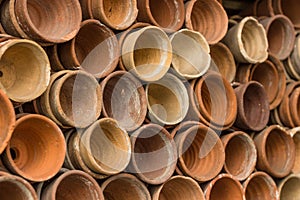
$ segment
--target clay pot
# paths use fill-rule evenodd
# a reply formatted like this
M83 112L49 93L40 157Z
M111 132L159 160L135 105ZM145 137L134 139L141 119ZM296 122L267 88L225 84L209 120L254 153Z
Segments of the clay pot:
M110 117L115 119L121 127L128 131L132 131L140 127L146 117L147 111L146 94L141 82L128 72L122 71L115 71L106 77L101 83L102 88L103 92L103 115L106 117Z
M3 152L7 145L12 135L15 125L16 120L15 119L15 112L12 104L9 100L5 93L1 90L0 91L0 122L1 120L0 129L0 154Z
M81 6L82 14L82 18L85 19L93 19L92 7L91 3L92 4L91 0L79 0Z
M293 69L296 73L296 75L300 76L300 66L299 68L300 64L300 34L298 31L298 34L296 36L294 47L292 52L290 56L290 59L291 65ZM295 76L294 78L296 78Z
M246 200L279 200L279 195L278 190L276 184L272 178L267 173L263 172L255 172L248 177L243 184L245 196Z
M224 146L225 152L225 158L224 170L229 174L233 175L237 179L241 181L244 180L254 171L257 159L257 153L255 145L253 141L250 136L245 133L241 131L237 131L223 136L221 139Z
M60 43L65 42L73 38L77 33L79 29L80 24L82 17L79 1L73 0L68 0L63 2L43 1L42 3L36 0L26 1L28 0L16 0L14 9L17 21L17 22L26 35L31 39L44 43Z
M104 200L103 194L100 187L96 181L89 175L81 171L77 170L71 170L65 172L56 178L51 181L43 190L41 196L41 200L68 200L79 199L100 200Z
M300 28L300 18L298 14L299 8L300 10L300 5L299 5L297 0L287 0L283 1L281 0L273 0L272 3L274 10L275 13L278 14L283 14L289 18L293 23L295 28Z
M208 181L214 178L221 171L225 161L225 155L224 148L221 141L216 133L211 129L202 124L195 125L190 125L187 127L184 126L178 130L176 134L174 139L176 143L179 158L178 161L177 166L180 172L191 177L200 182Z
M274 15L274 10L272 5L272 1L270 0L255 0L253 8L253 15L256 16L274 16L275 14Z
M229 48L224 44L220 42L216 44L215 44L210 47L210 54L212 59L210 67L210 71L211 70L215 71L221 74L228 82L232 82L234 79L236 72L236 66L234 58Z
M271 175L278 178L282 178L290 173L295 161L295 145L291 136L281 127L277 125L272 125L261 132L254 138L254 142L256 146L258 154L257 169L265 171Z
M227 31L228 23L228 17L224 9L221 4L217 1L195 0L190 0L185 5L186 12L185 17L185 26L189 29L197 31L204 35L207 40L209 44L214 44L220 41L225 35Z
M227 33L223 41L230 49L233 54L235 58L238 62L247 63L254 63L263 62L267 59L268 55L268 42L266 33L263 27L255 18L251 17L245 17L236 25L231 28Z
M267 125L269 117L270 110L269 109L269 104L267 95L263 86L259 83L255 81L251 81L241 85L235 89L237 99L238 109L237 118L234 125L239 128L246 130L259 131L263 129Z
M149 112L148 112L150 120L160 124L167 125L174 125L181 122L183 120L187 113L189 105L188 94L185 87L183 83L180 79L173 75L168 72L163 78L157 81L150 83L146 85L146 96L148 108Z
M130 199L131 200L151 200L151 197L149 192L147 188L144 184L144 183L134 176L130 174L128 174L123 173L111 177L102 183L101 188L102 188L105 199L111 199L126 200Z
M16 126L12 135L11 139L2 155L2 158L5 165L9 170L31 181L44 181L53 177L59 170L62 167L66 151L65 141L62 133L58 126L52 121L46 117L35 114L29 114L19 118L16 122Z
M128 167L127 171L135 174L143 181L147 183L156 185L161 184L168 180L172 175L175 170L177 160L177 156L176 145L174 141L166 129L156 124L148 124L142 126L134 132L132 134L130 138L131 139L132 155L130 164Z
M221 200L219 199L226 200L241 200L245 198L244 195L242 186L239 181L230 175L226 174L220 174L207 185L205 190L205 194L206 200Z
M92 74L98 78L102 78L106 76L113 71L116 67L118 62L119 56L119 50L118 41L115 35L109 28L102 24L98 20L90 19L82 22L80 29L78 33L75 38L68 42L62 44L58 46L58 52L61 62L65 69L82 69Z
M120 173L122 171L126 168L130 160L131 155L130 140L127 132L120 128L118 124L114 119L110 118L101 118L101 119L92 124L90 127L85 130L81 136L81 142L80 147L81 155L86 165L94 172L109 175Z
M292 169L292 173L296 174L300 174L300 127L298 127L288 130L288 133L292 136L295 146L295 161L294 165Z
M20 177L11 175L6 173L0 172L0 189L1 187L0 194L1 200L38 200L36 193L33 187L28 182L21 178Z
M287 58L290 54L293 49L294 45L295 37L295 33L293 25L289 18L283 15L274 15L276 16L265 18L263 18L260 22L264 27L266 31L269 47L269 52L281 60L283 60Z
M45 50L47 54L49 59L52 72L54 72L61 71L65 69L63 65L60 60L57 50L58 48L58 44L57 46L56 44L51 46L45 47Z
M30 101L40 96L46 89L49 83L50 75L50 66L49 61L47 55L43 49L35 42L23 39L11 39L1 44L0 51L0 64L1 62L0 71L0 87L7 95L10 99L16 102L21 102L19 103Z
M278 186L280 197L281 200L294 200L294 199L299 197L300 187L300 175L292 174L287 177L279 182Z
M208 69L210 65L211 58L209 54L210 50L207 42L203 35L198 32L186 29L181 29L170 36L170 38L173 50L172 65L178 75L184 78L189 79L197 78L203 75Z
M202 190L199 185L196 181L189 177L181 176L173 176L167 181L161 185L152 188L152 200L181 200L185 199L194 200L205 200L204 194L203 194Z
M155 81L161 79L167 72L170 66L172 59L172 48L171 43L168 37L164 31L157 27L153 26L148 26L132 33L128 34L123 43L121 57L122 55L122 61L127 70L133 73L142 80L147 81Z
M138 13L138 21L150 23L163 29L168 32L171 32L179 30L182 26L184 22L184 4L182 0L160 1L142 0L138 0L137 3L139 12Z
M296 70L298 70L297 67L298 65L297 64L293 64L292 62L292 58L290 57L289 57L282 63L284 63L286 74L287 79L291 80L291 79L299 81L300 79L300 73Z

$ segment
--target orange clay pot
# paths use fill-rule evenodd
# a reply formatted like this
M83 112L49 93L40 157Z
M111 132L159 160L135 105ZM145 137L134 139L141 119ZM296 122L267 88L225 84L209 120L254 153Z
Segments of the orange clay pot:
M292 173L296 174L300 174L300 127L298 127L288 130L288 133L292 136L295 146L295 161L294 165L292 169Z

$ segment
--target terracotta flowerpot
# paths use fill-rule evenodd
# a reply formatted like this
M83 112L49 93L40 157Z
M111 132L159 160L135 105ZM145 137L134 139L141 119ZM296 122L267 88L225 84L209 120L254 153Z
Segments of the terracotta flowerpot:
M200 182L208 181L214 178L221 171L225 161L225 154L223 145L217 134L211 129L202 124L192 125L188 128L184 126L178 130L176 134L174 139L176 143L177 147L178 155L179 156L177 166L180 172L191 177Z
M295 146L295 161L294 165L292 169L292 173L296 174L300 174L300 127L298 127L288 130L288 133L292 136Z
M296 70L298 70L297 67L298 65L297 64L293 64L292 62L292 58L290 57L289 57L282 63L284 63L286 74L287 79L291 80L291 79L299 81L300 79L300 73Z
M245 17L236 25L231 28L227 33L223 41L230 49L233 54L235 58L238 62L247 63L254 63L263 62L267 59L268 55L268 42L266 33L263 27L255 18L251 17Z
M270 0L255 0L253 8L253 15L256 16L274 16L275 14L274 15L274 10L272 5L272 1Z
M290 54L294 47L295 35L294 27L290 19L283 15L274 15L276 16L265 18L263 18L260 22L264 27L266 31L269 47L269 52L281 60L283 60L287 58Z
M19 118L16 122L16 126L6 149L2 154L2 158L5 165L9 170L29 180L38 182L47 180L53 177L59 170L62 167L66 151L66 144L62 133L58 126L52 121L46 117L35 114L29 114Z
M261 84L255 81L251 81L241 85L235 89L237 99L238 109L237 118L234 125L239 128L246 130L260 131L267 125L269 118L269 112L270 114L268 98L264 88Z
M239 181L234 178L230 175L226 174L220 174L207 185L205 190L205 194L206 200L221 200L219 199L226 200L244 200L244 194L242 186Z
M206 40L202 34L198 32L186 29L181 29L170 36L170 38L173 50L172 65L178 75L184 78L189 79L197 78L203 75L208 69L210 65L211 59L210 54L209 56L210 51L209 46Z
M290 58L291 66L293 67L293 71L295 71L296 75L298 75L299 78L300 76L300 33L298 32L296 36L294 47L292 52L290 56ZM294 78L296 78L295 76Z
M241 131L237 131L223 136L221 139L223 143L225 151L225 160L224 169L226 173L230 174L240 181L245 180L254 170L256 165L257 157L257 153L255 145L253 141L250 136L245 133Z
M205 200L205 198L202 190L199 185L196 181L189 177L181 176L173 176L167 181L161 185L160 186L156 186L152 188L152 200L181 200L185 199L194 200Z
M134 173L143 181L147 183L156 185L161 184L168 180L172 175L175 170L177 160L177 156L176 145L174 141L166 129L156 124L148 124L142 126L133 133L130 138L131 139L132 155L130 164L127 169L128 172Z
M245 196L246 200L279 200L279 195L278 190L276 184L272 178L267 173L263 172L255 172L248 177L243 184Z
M10 99L16 102L21 102L19 103L30 101L40 96L46 89L49 83L50 75L50 66L49 61L47 55L43 49L35 42L23 39L12 39L5 42L0 45L0 76L0 87L7 95Z
M299 197L300 187L300 175L292 174L287 177L279 182L278 186L280 197L281 200L294 200L294 199Z
M217 1L195 0L190 0L185 5L186 12L185 17L185 26L190 29L197 31L204 35L207 40L209 44L214 44L220 41L225 35L227 31L228 23L228 17L224 9L221 4Z
M109 199L128 200L128 199L135 200L151 200L151 197L149 192L147 188L144 183L134 176L130 174L128 174L122 173L111 177L102 183L101 188L102 188L105 199Z
M291 136L281 127L277 125L273 125L260 132L254 139L258 154L257 169L265 171L274 177L281 178L289 174L294 165L295 159L295 145Z
M75 38L70 41L66 43L60 44L58 47L58 52L60 60L63 65L65 69L82 69L92 74L98 78L102 78L106 76L113 71L116 67L118 62L119 56L119 50L118 41L115 35L109 28L102 24L98 20L90 19L82 22L80 29L78 33Z
M63 2L57 1L43 1L42 3L36 0L15 0L15 13L17 21L21 28L24 32L29 38L39 42L46 43L60 43L65 42L73 38L77 33L79 29L82 16L79 1L75 0L68 0Z
M106 77L101 83L102 88L103 92L103 115L106 117L110 117L115 119L121 127L128 131L132 131L140 127L146 117L147 111L146 94L141 82L128 72L124 71L115 71Z
M138 21L150 23L163 29L168 32L173 32L178 30L183 26L184 20L184 5L183 1L180 0L162 1L140 0L138 0L137 3L139 12L138 13Z
M157 27L153 26L148 26L132 33L128 34L123 43L122 48L121 57L122 55L122 61L127 70L133 73L138 77L144 81L155 81L161 79L167 72L170 66L172 59L172 48L171 43L168 37L165 32L161 29Z
M160 124L167 125L174 125L181 122L183 120L187 113L189 105L188 94L186 89L183 83L180 79L173 75L168 72L163 78L157 81L146 84L146 96L148 108L149 112L148 112L150 120Z
M293 23L295 28L300 28L300 18L298 14L299 8L300 10L300 5L299 5L297 0L287 0L283 1L281 0L273 0L272 3L274 10L275 13L278 14L283 14L289 18Z
M93 19L92 7L92 3L91 0L79 0L81 6L82 14L82 18L85 19Z
M50 63L51 69L52 72L56 72L61 71L65 69L63 65L60 60L57 50L58 49L58 45L56 44L51 46L45 47L46 54L47 53Z
M81 136L81 140L80 149L82 158L87 166L93 171L97 173L109 175L115 174L119 173L125 169L129 163L131 155L131 149L129 135L128 137L127 132L120 128L118 124L114 119L110 118L102 118L94 123L89 127L85 130Z

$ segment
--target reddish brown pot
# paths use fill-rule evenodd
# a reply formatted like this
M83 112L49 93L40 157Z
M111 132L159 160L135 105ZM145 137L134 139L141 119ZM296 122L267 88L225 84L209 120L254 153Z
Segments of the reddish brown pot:
M60 60L59 56L57 51L58 45L54 44L56 45L45 47L45 49L49 59L52 72L56 72L59 71L64 70L64 67Z
M151 23L152 24L161 28L168 32L171 32L179 30L182 26L184 22L184 4L182 0L159 1L147 0L138 0L137 3L139 11L138 14L138 21Z
M274 15L274 10L272 5L272 1L270 0L255 0L253 7L253 15L256 16L274 16L275 14Z
M113 118L118 122L121 127L128 131L132 131L140 127L146 117L147 109L146 94L141 82L128 72L124 71L115 71L106 77L101 83L102 88L103 92L103 108L102 108L104 116Z
M239 181L234 178L230 175L226 174L220 174L207 185L205 190L205 194L206 200L221 200L219 199L226 200L241 200L245 198L242 186Z
M298 78L300 75L300 32L298 31L296 35L295 44L292 52L290 56L290 60L292 67L297 75L298 75ZM298 79L299 81L299 77Z
M102 24L98 20L90 19L82 22L80 29L75 38L68 42L62 44L58 46L58 52L61 62L65 69L82 69L92 74L98 78L102 78L106 76L113 71L116 67L118 62L119 56L119 50L118 41L115 35L109 28Z
M279 200L279 193L276 184L272 178L267 173L263 172L255 172L248 177L243 184L245 196L246 200Z
M91 0L79 0L81 6L82 14L82 18L85 19L93 19L92 9L92 5L90 4L92 4Z
M257 169L265 171L271 175L278 178L282 178L290 173L295 161L295 145L291 136L281 127L277 125L273 125L260 132L254 139L258 154Z
M240 181L244 180L254 171L257 159L257 153L255 145L253 141L250 136L245 133L241 131L237 131L223 136L221 139L223 143L225 151L225 161L224 168L226 173L230 174Z
M175 141L177 145L177 149L179 158L177 165L178 169L184 174L190 176L196 180L200 182L204 182L213 179L221 171L225 161L225 155L224 148L220 139L218 135L211 129L202 124L196 125L191 125L191 127L184 126L178 130L175 136Z
M292 173L296 174L300 174L300 127L298 127L288 130L288 132L293 138L293 139L295 146L295 161L294 165L292 169Z
M292 55L289 57L284 61L283 60L284 67L285 65L286 75L287 79L291 80L291 79L299 81L300 79L300 75L298 67L298 64L293 63L293 60ZM295 49L294 50L295 52Z
M237 118L234 125L239 128L246 130L260 131L267 125L269 117L270 110L269 109L269 104L267 95L263 86L259 83L255 81L251 81L241 85L235 89L236 97L237 97L238 111Z
M227 31L228 23L228 17L224 9L221 4L217 1L195 0L190 0L185 5L186 10L185 23L186 27L192 30L198 31L198 32L202 33L207 40L209 44L214 44L220 41L225 35Z
M152 200L181 200L185 199L192 200L205 200L205 198L202 190L199 185L196 181L189 177L181 176L173 176L167 181L161 185L160 186L152 187L151 190L152 196Z
M31 181L44 181L49 179L55 175L59 170L62 167L66 151L66 144L62 133L58 126L52 121L46 117L35 114L28 114L18 119L11 139L3 155L3 161L6 167L11 171Z
M151 200L151 197L149 192L147 188L144 183L134 176L130 174L128 174L123 173L111 177L104 181L101 186L105 199L111 199L126 200L130 199L131 200Z
M41 196L41 200L70 200L79 199L100 200L104 200L104 197L100 187L96 181L89 175L81 171L77 170L71 170L65 172L61 175L55 179L50 182L43 190Z
M295 28L300 28L300 18L298 13L300 9L300 5L298 1L296 0L284 0L286 1L278 0L273 0L272 3L274 10L276 14L283 14L289 18L293 23Z
M131 139L132 153L131 162L128 168L128 172L132 172L136 174L140 179L147 183L152 184L160 184L164 182L169 179L172 175L175 169L177 160L177 156L176 145L174 141L170 135L167 130L160 126L155 124L148 124L142 126L131 135Z
M279 182L278 186L280 197L280 199L285 200L293 200L299 197L300 189L300 175L292 174L287 177Z

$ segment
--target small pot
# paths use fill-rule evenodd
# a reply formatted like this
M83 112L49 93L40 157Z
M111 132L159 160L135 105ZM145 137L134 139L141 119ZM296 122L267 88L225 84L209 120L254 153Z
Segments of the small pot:
M290 61L293 68L297 75L300 76L300 34L299 31L296 35L296 37L294 47L292 52L290 56Z
M274 14L274 10L272 5L272 1L270 0L255 0L253 8L253 16L272 16L276 15Z
M63 65L60 60L57 50L58 49L58 45L56 43L55 45L49 46L45 48L45 50L48 56L51 68L52 73L53 72L56 72L61 71L65 69Z
M286 1L278 0L273 0L272 3L274 10L275 13L278 14L283 14L289 18L293 23L295 28L300 28L300 18L298 14L299 8L300 10L300 4L299 6L298 1L292 0L284 0Z
M291 80L291 79L299 81L300 79L300 73L298 68L298 64L293 63L292 61L292 57L289 57L283 62L285 67L286 73L286 75L287 79Z
M294 165L292 169L292 173L295 174L300 174L300 127L298 127L288 130L288 133L292 136L295 146L295 161Z
M298 198L300 191L300 175L294 174L292 174L290 175L279 182L278 186L280 197L281 200L293 200L296 198Z

